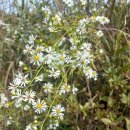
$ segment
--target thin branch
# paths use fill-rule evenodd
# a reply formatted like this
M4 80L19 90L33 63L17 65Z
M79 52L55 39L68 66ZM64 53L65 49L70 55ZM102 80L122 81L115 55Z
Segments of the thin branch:
M117 31L118 33L118 31L123 33L129 37L130 37L130 35L127 33L121 30L114 28L101 27L96 27L96 29L103 30L113 31Z

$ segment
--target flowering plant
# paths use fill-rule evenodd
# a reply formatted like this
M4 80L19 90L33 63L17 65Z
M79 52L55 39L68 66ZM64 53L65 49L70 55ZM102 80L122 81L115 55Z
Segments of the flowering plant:
M101 56L105 52L102 48L101 41L105 36L105 31L103 31L103 28L110 23L110 20L104 16L104 9L103 7L99 9L96 6L88 12L86 10L87 5L87 1L85 0L76 1L72 0L62 0L62 2L58 1L55 2L57 8L54 7L54 3L47 3L42 1L37 3L32 3L34 7L34 11L39 19L35 19L33 24L27 18L26 23L27 25L29 22L34 25L28 26L27 27L30 30L26 30L26 26L22 25L21 30L15 31L15 39L17 39L18 32L22 31L21 32L22 37L19 39L22 44L22 52L21 50L22 57L20 58L16 72L11 82L9 83L8 88L10 95L10 99L7 98L6 94L2 93L0 97L1 101L0 108L5 109L14 109L16 113L21 115L15 119L11 116L15 114L12 112L9 117L7 121L8 126L15 124L18 128L28 130L52 130L59 129L64 127L65 130L70 129L79 129L79 126L76 124L80 117L81 112L85 117L97 109L97 113L94 116L94 120L101 120L105 125L111 124L111 120L105 118L101 118L99 109L100 107L100 98L98 102L95 101L98 96L98 93L94 95L91 93L91 89L90 84L95 84L100 82L97 78L101 75L98 71L98 63L95 62L101 58L98 56L98 52ZM81 103L79 98L84 98ZM88 100L84 104L84 100Z

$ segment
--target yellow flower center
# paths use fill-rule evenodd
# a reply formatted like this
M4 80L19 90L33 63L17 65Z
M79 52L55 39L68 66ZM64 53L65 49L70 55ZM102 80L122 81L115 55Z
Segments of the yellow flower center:
M39 60L39 56L37 55L35 55L34 58L35 61L38 61Z
M96 72L93 71L92 74L95 75L96 75Z
M81 61L81 64L84 65L86 63L83 61Z
M42 108L42 104L37 104L37 108L41 109Z
M86 71L89 71L89 68L86 68Z
M46 90L49 90L49 86L45 86Z
M37 48L37 51L41 52L43 50L40 48L41 47Z
M53 19L55 20L53 21L59 21L59 19L56 15Z
M13 95L14 96L18 95L14 92Z
M49 31L50 29L50 32L54 32L54 28L50 27Z
M94 21L96 21L96 17L92 17L90 18Z
M65 90L68 91L69 91L70 87L69 86L65 86Z
M60 60L64 60L64 57L62 56L60 56Z
M101 19L104 21L106 21L106 18L104 17Z
M58 114L62 111L60 109L56 109L56 113Z

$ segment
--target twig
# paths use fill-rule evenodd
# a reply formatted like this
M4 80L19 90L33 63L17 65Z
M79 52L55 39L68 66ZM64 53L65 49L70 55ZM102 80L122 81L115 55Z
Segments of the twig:
M105 27L101 28L102 27L96 27L96 29L103 30L114 31L118 31L123 33L129 37L130 37L130 35L127 33L121 30L114 28L109 28Z
M92 96L89 84L89 80L87 80L87 87L90 98L90 102L92 98Z
M113 14L115 4L116 0L112 0L111 4L112 2L110 10L109 18L110 20Z

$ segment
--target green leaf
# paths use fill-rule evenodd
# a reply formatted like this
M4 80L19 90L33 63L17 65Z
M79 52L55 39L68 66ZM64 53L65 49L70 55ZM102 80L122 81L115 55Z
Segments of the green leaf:
M106 118L102 118L101 120L105 125L109 125L113 123L112 122L110 119Z
M112 107L114 103L114 101L112 97L109 97L108 99L108 103L109 107Z
M130 119L127 119L126 117L126 122L127 130L130 130Z
M120 95L122 96L121 101L122 103L127 104L128 100L128 97L124 94Z

